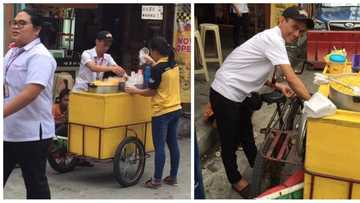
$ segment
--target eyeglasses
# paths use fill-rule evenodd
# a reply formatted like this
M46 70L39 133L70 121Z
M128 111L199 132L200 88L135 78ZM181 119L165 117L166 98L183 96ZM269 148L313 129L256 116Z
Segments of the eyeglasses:
M20 29L25 28L23 27L29 24L33 24L32 23L24 21L25 20L17 20L19 21L14 20L10 20L9 23L9 24L11 27L18 26L16 27Z

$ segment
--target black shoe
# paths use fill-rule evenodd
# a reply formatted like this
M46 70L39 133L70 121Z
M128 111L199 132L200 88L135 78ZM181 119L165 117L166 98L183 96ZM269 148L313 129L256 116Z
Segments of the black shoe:
M233 191L234 190L239 194L245 199L250 199L252 198L250 194L250 185L249 183L246 187L241 190L239 190L234 186L232 186Z

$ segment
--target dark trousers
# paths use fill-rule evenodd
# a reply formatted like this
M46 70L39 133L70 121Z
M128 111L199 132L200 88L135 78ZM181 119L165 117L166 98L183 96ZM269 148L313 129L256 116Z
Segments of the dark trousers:
M68 137L68 123L58 123L60 124L55 124L55 133L57 136Z
M6 183L9 176L17 164L19 164L21 168L24 180L27 193L27 199L50 199L50 192L48 183L46 175L46 165L48 153L48 148L50 143L52 139L44 139L46 140L23 142L4 142L4 175L3 173L4 188Z
M236 152L239 146L242 146L248 161L251 167L253 167L256 158L257 150L254 139L253 133L253 129L251 119L253 111L246 105L242 103L232 101L226 98L214 90L210 88L210 99L212 108L214 112L217 125L220 137L221 147L221 155L228 179L231 184L237 183L242 177L238 169Z
M248 13L244 13L240 16L235 15L237 14L233 14L233 23L234 27L233 32L234 48L235 48L241 44L249 39L250 35L249 31L250 23L250 18Z
M205 194L204 190L203 181L201 170L200 161L200 157L197 140L196 133L196 129L195 131L195 135L194 146L195 144L194 151L194 159L195 164L194 171L195 176L194 196L195 199L205 199Z

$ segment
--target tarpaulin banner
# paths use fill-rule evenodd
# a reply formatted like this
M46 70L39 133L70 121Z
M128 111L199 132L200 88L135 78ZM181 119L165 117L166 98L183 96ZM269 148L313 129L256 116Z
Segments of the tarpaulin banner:
M191 76L191 18L190 5L178 5L176 15L176 28L174 34L173 46L175 47L176 53L176 61L180 68L181 98L182 103L191 103L191 79L190 74Z

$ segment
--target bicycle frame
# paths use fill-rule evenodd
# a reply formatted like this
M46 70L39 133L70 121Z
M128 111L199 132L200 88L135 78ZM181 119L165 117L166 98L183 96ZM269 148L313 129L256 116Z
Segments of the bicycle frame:
M262 130L265 135L265 138L260 150L263 157L269 160L283 163L294 164L296 165L303 164L296 161L291 160L287 160L289 154L292 148L292 139L297 136L297 132L292 129L293 123L286 123L290 120L290 116L295 116L289 114L295 113L295 114L299 113L299 109L293 112L292 108L298 108L294 106L299 104L296 97L295 99L289 99L284 103L276 103L276 109L273 114L266 128Z

